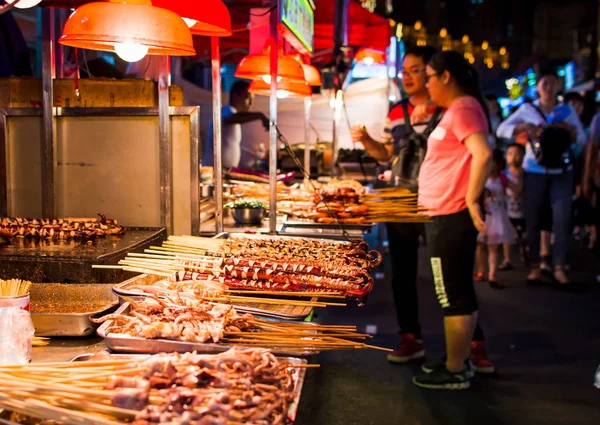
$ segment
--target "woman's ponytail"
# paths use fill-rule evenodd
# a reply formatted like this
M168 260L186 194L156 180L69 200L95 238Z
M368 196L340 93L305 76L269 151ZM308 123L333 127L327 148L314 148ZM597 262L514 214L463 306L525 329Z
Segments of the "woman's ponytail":
M442 73L448 71L454 79L460 90L465 94L476 98L480 104L485 114L488 121L488 127L490 132L492 131L489 110L486 102L481 92L479 75L475 68L468 63L461 54L455 51L443 51L435 54L427 64L431 67L438 73Z

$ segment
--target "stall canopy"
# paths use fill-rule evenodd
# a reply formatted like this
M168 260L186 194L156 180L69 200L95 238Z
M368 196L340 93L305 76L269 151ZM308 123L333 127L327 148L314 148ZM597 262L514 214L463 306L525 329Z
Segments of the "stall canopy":
M351 0L349 4L348 19L349 24L348 35L348 45L355 47L369 47L379 50L385 50L389 45L391 34L390 22L385 18L365 10L356 0ZM223 62L237 62L248 53L250 42L249 20L252 8L262 8L266 10L273 4L269 1L257 0L224 0L229 7L232 20L233 36L220 39ZM335 0L315 0L316 7L315 14L315 52L313 62L328 62L331 57L330 53L334 46L334 24ZM204 37L195 37L195 46L198 58L210 58L210 41Z

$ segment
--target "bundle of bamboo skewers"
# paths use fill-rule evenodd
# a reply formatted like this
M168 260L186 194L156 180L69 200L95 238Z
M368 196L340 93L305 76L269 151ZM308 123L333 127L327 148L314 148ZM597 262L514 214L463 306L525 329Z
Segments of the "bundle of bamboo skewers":
M368 207L367 220L373 222L426 222L431 219L424 213L426 210L418 205L418 195L405 188L382 188L372 190L362 196L362 203Z
M373 349L388 352L393 350L367 344L362 341L372 338L370 334L358 333L356 326L350 325L308 325L304 323L295 323L273 322L256 319L255 324L257 330L248 332L225 332L224 343L229 344L240 344L246 346L253 346L282 349L288 349L294 351L314 352L336 350Z
M13 297L25 295L29 293L30 289L32 283L28 281L17 279L11 279L9 280L0 280L0 296L7 297Z

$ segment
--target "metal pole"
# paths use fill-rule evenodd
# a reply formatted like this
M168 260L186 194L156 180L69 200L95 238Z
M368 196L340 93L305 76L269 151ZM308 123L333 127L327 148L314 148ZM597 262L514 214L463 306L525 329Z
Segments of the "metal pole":
M64 78L65 49L65 46L61 44L57 44L58 48L58 53L57 76L59 78ZM57 19L60 31L62 32L62 28L63 28L66 22L67 16L67 9L58 9L58 14Z
M331 177L337 177L338 139L337 130L338 104L337 100L338 96L338 90L342 88L343 81L340 80L342 76L341 71L341 62L343 59L342 45L343 46L348 44L348 16L349 0L335 0L334 31L334 55L336 62L336 67L334 77L334 82L333 93L335 101L333 111L332 147L332 154Z
M276 0L276 5L270 16L270 36L271 40L270 63L271 88L270 93L270 138L269 161L269 187L270 191L269 204L269 234L276 234L277 218L277 146L278 142L277 125L277 108L278 104L277 93L278 58L279 40L278 27L280 12L280 1Z
M211 37L212 72L213 118L213 132L214 172L215 195L216 209L215 215L216 229L217 234L223 232L224 228L223 221L223 179L222 156L222 144L221 111L222 107L221 88L220 58L219 41L218 37Z
M168 235L172 234L174 226L173 205L173 179L172 144L170 124L169 103L170 67L170 56L158 56L159 65L158 90L159 133L159 155L160 177L160 200L161 226L166 227Z
M311 145L309 141L310 139L310 121L312 101L311 97L304 98L305 114L305 138L304 161L304 168L306 172L305 178L304 180L306 185L308 185L308 181L310 177L311 163L310 147Z
M190 117L190 132L191 136L190 140L191 144L190 148L191 158L191 174L190 179L191 185L190 189L191 203L191 236L198 236L200 233L200 215L199 211L200 205L199 165L199 147L200 125L200 110L197 106Z
M338 91L334 83L333 94L333 101L332 118L333 124L332 133L332 143L331 145L332 153L331 157L332 159L330 175L334 179L337 175L337 164L336 166L338 156L337 153L338 149L337 136L337 125L338 123L337 118L338 114L337 107L337 93Z
M44 217L53 218L55 214L55 150L53 104L53 81L55 77L55 54L54 50L55 28L55 10L51 8L44 8L42 11L42 68L43 108L43 136L41 139L41 181L42 189L41 193L42 207L42 214Z

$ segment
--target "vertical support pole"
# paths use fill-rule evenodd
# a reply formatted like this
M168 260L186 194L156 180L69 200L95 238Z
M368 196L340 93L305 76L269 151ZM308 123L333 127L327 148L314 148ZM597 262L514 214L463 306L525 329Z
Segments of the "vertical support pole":
M223 179L222 156L222 132L221 111L222 107L221 88L220 54L218 37L211 37L212 92L213 102L212 106L213 110L213 128L214 176L216 209L215 214L216 230L217 234L221 233L224 229L223 220Z
M278 107L277 90L278 61L279 39L278 28L280 13L280 1L276 0L275 8L271 11L270 20L270 36L271 40L270 61L270 74L271 78L270 101L270 129L269 164L269 187L270 191L269 202L269 234L276 234L277 220L277 149L278 145L277 122L277 111Z
M339 115L337 99L338 99L338 92L341 88L343 83L342 78L342 71L344 68L342 46L348 45L348 18L349 0L335 0L334 23L334 55L336 62L336 67L334 75L334 81L333 94L335 101L333 112L332 147L332 157L331 176L336 178L337 172L338 144L337 123L336 119Z
M57 78L64 78L65 49L65 46L57 43L58 50L57 63L57 67L56 71L57 75ZM63 28L67 18L67 10L62 8L56 10L58 15L56 21L58 24L59 31L63 32L62 31L62 27Z
M170 124L169 103L170 69L170 56L158 56L158 65L159 69L158 84L158 101L159 123L159 155L160 177L160 206L161 226L166 227L168 235L172 234L174 225L173 208L173 193L172 186L173 182L172 143Z
M331 165L330 176L333 178L337 177L337 172L338 144L337 135L338 119L337 121L338 112L337 95L338 91L337 84L334 83L333 94L332 122L332 142L331 147L332 151L331 160L332 161Z
M42 97L43 111L43 132L41 140L41 181L42 189L41 193L42 203L42 213L43 217L53 218L55 214L55 141L53 107L53 81L55 77L55 54L54 50L55 28L55 10L52 8L44 8L42 11L42 83L43 93Z
M306 187L308 187L308 181L310 178L311 162L310 149L311 145L309 141L310 139L310 122L312 101L311 97L305 97L304 100L305 124L305 138L304 161L304 167L306 174L304 180Z
M197 106L190 116L190 132L191 136L190 140L191 166L191 172L190 181L191 185L190 189L191 203L191 236L198 236L200 233L200 215L199 217L200 199L199 170L199 147L200 125L200 110Z
M7 122L5 113L0 113L0 217L8 217L9 208L8 203L9 199L8 190L8 172L7 143Z

